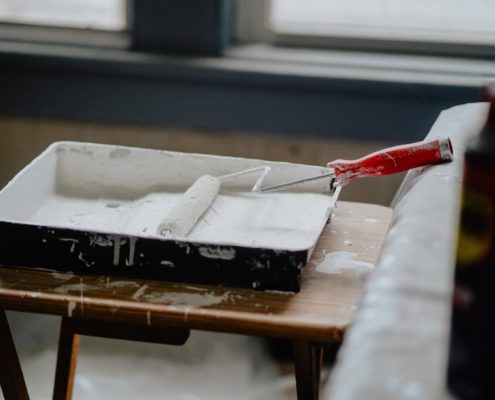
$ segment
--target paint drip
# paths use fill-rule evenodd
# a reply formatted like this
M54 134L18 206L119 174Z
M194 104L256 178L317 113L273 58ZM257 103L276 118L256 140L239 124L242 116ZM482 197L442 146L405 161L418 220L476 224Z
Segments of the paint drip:
M374 265L368 262L363 261L356 259L359 257L359 253L343 251L336 251L336 252L325 253L325 257L316 267L316 271L323 273L334 274L340 274L349 271L353 272L354 276L361 279L366 279L370 273L374 270Z

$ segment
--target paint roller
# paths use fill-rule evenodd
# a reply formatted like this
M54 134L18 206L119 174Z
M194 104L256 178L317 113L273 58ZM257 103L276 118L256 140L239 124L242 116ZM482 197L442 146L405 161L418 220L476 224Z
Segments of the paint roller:
M381 150L356 160L335 160L326 165L333 168L331 172L317 176L306 178L262 188L261 184L271 169L267 165L217 177L206 175L200 177L190 186L159 226L158 233L165 237L185 236L194 226L199 219L212 203L219 191L222 181L235 178L244 175L261 172L260 176L253 187L251 192L267 192L284 190L292 186L306 183L314 180L329 179L331 188L335 182L338 186L343 186L357 178L392 174L425 165L447 162L452 160L452 146L449 138L445 137L393 147Z
M185 237L213 202L218 194L222 182L236 178L245 175L260 173L260 176L255 183L251 190L253 192L258 192L263 181L271 169L269 166L261 166L216 177L208 175L204 175L200 177L188 188L159 225L157 231L158 234L167 238L180 237Z

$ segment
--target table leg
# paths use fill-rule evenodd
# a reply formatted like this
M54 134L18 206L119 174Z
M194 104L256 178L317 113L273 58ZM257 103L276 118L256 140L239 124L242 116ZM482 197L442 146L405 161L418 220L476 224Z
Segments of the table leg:
M319 394L320 379L323 351L321 347L307 341L294 341L293 345L294 351L295 374L296 380L297 396L298 400L318 400Z
M181 345L186 342L190 334L189 329L172 327L165 327L157 325L151 326L145 326L129 323L117 321L95 321L63 317L61 326L59 342L53 400L70 400L72 396L80 339L80 335L100 337L175 345Z
M79 348L80 336L76 333L71 320L63 316L60 331L55 380L53 395L53 400L69 400L72 398L73 386L77 363L77 359Z
M21 368L15 347L4 309L0 309L0 358L2 365L0 368L0 384L5 400L29 400L29 397Z

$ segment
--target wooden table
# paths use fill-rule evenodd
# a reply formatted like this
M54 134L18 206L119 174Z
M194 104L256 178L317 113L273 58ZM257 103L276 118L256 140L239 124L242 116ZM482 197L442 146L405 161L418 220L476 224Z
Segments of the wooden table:
M298 399L317 399L322 352L325 346L342 340L345 329L350 323L361 297L365 281L349 271L340 273L324 273L315 270L328 252L345 251L359 254L357 259L375 264L391 218L391 209L381 206L340 201L330 223L324 230L302 277L302 289L298 294L268 291L262 292L246 289L196 285L101 276L85 276L24 268L0 267L0 359L8 360L9 368L0 368L0 381L6 399L28 399L27 393L3 309L59 315L63 317L60 339L54 393L54 399L70 399L75 369L80 334L182 345L187 339L190 329L197 329L290 339L294 344L295 368Z

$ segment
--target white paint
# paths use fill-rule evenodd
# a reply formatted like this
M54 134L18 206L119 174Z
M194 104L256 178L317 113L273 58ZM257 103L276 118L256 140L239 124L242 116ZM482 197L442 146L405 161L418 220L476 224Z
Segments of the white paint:
M374 265L368 262L358 260L359 254L345 251L338 251L325 254L324 258L316 267L316 271L329 274L341 274L347 270L352 272L356 278L366 278L374 269Z
M145 293L148 288L148 285L144 284L136 290L132 296L133 299L135 300L139 300L144 293Z
M69 301L68 306L67 314L69 318L72 317L74 311L76 307L76 302L72 301Z
M198 252L199 250L200 255L206 258L214 259L231 260L235 258L236 252L234 248L207 247L206 246L202 247L199 247Z
M265 267L265 263L262 262L255 259L251 259L250 262L251 266L251 270L261 269L265 269L265 268L269 269L269 265L266 265Z
M209 209L188 236L188 240L208 243L242 245L250 247L265 247L277 249L309 249L314 245L328 217L329 210L328 205L329 199L324 195L305 193L266 193L261 194L249 193L218 194L213 206Z
M190 254L191 250L189 244L186 242L177 242L177 245L182 248L185 248L186 252L186 254Z
M185 285L181 285L182 288L190 290L201 291L208 291L208 289L203 287L198 287Z
M113 288L118 287L118 288L131 287L139 287L139 284L134 281L120 280L118 281L108 282L105 287L109 287Z
M79 283L75 284L65 284L58 287L53 290L55 292L61 294L66 294L70 292L78 292L83 293L85 289L86 290L93 290L102 289L98 286L94 285L89 285L82 283Z
M173 268L175 267L175 264L173 262L165 260L162 260L160 263L160 264L168 267Z
M127 260L126 261L126 265L130 266L134 265L135 249L135 247L137 239L136 237L130 237L129 240L129 256Z
M192 307L191 306L188 306L184 307L184 323L187 325L189 317L189 314Z
M111 236L109 235L105 235L95 234L90 236L90 246L93 247L97 246L102 247L109 247L113 246L113 240Z
M116 146L62 142L53 145L12 180L0 193L0 220L74 229L98 234L92 239L95 246L114 246L113 264L121 264L121 238L128 237L146 238L159 237L156 233L158 226L188 188L202 175L221 176L232 172L270 166L270 171L264 178L264 186L331 172L329 168L237 158L167 152L133 148L116 148L126 153L126 157L111 157ZM187 240L208 244L234 245L289 250L307 250L314 246L333 206L331 198L322 192L328 191L328 182L316 181L303 187L293 187L290 192L267 193L261 194L250 192L258 176L253 173L223 182L220 192L189 233ZM127 263L135 262L131 243Z
M58 273L60 272L52 272L51 275L52 276L56 279L66 281L72 279L74 276L74 274L70 272Z
M153 292L142 297L146 300L153 303L158 303L179 306L204 307L219 304L229 299L230 292L226 292L222 295L218 295L210 292L202 293L171 292L170 292Z
M323 194L311 193L259 193L242 192L238 193L226 191L217 195L214 202L202 216L187 236L187 240L205 243L228 244L252 247L253 241L256 247L296 250L311 248L315 244L331 210L329 197ZM105 207L104 200L99 200L94 203L89 199L81 198L68 198L55 194L46 200L28 222L40 224L49 224L81 230L99 230L111 233L114 249L114 266L119 264L121 245L119 239L124 236L141 238L160 237L155 235L159 222L180 196L174 192L151 192L133 201L123 201L127 204L117 209ZM98 246L111 245L109 240L101 240L107 235L99 235ZM89 211L78 217L74 217L82 209Z
M271 293L279 295L290 296L294 295L296 293L294 292L287 291L273 290L266 290L263 292L267 293Z
M114 246L113 265L116 266L119 264L120 256L120 246L121 244L120 240L120 236L115 236L113 239Z
M84 258L86 256L81 252L79 252L78 257L78 259L84 263L86 267L90 267L94 265L96 263L93 261L89 261Z
M354 242L350 240L344 240L344 242L345 244L350 246L354 245Z
M72 243L70 248L70 252L73 253L74 253L76 244L79 243L79 240L71 238L59 238L59 240L66 242L70 242Z

